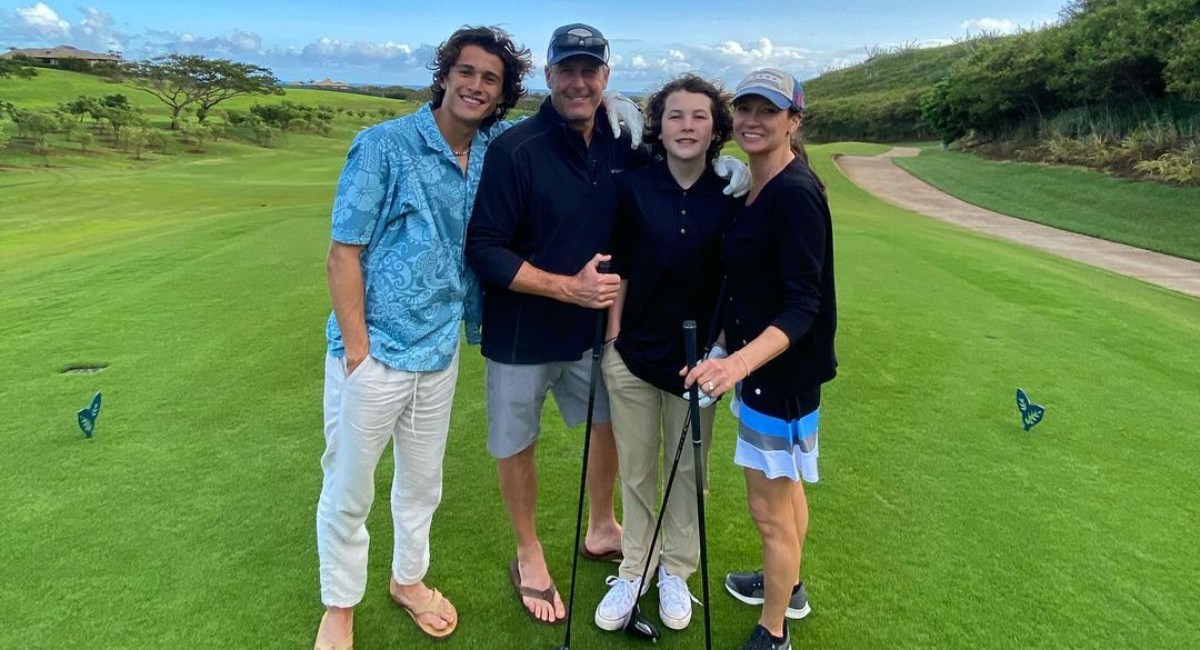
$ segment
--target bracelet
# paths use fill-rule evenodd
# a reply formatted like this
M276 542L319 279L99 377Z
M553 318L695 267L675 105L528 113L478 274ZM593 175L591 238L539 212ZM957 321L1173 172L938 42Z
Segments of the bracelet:
M744 358L739 350L734 352L734 356L738 357L742 363L746 371L746 374L744 378L747 378L751 373L750 367Z

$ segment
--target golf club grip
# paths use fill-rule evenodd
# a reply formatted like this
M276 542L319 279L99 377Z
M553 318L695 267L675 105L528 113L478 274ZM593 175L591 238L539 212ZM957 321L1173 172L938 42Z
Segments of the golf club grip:
M693 320L685 320L682 325L684 334L685 350L685 361L689 369L694 368L697 363L698 358L697 347L697 335L696 322Z
M598 309L597 311L595 327L592 350L592 358L594 362L599 360L603 354L605 327L607 323L607 309ZM604 260L597 263L597 271L600 273L608 273L611 265L609 260Z

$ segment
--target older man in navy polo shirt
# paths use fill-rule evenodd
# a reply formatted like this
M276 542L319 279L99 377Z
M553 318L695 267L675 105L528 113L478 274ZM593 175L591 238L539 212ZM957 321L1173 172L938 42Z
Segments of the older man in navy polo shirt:
M630 134L613 131L602 103L609 76L608 43L598 29L575 23L555 30L549 47L545 78L551 94L536 114L497 139L487 155L467 239L466 257L484 285L482 353L487 358L488 450L498 461L500 487L516 535L517 555L509 569L531 616L550 624L565 616L564 605L553 584L536 531L537 478L534 454L545 393L552 391L566 424L573 427L585 421L590 373L589 351L597 309L610 307L619 289L619 276L599 271L610 236L615 199L615 177L648 159L640 150L631 148ZM606 393L602 386L597 389L589 469L589 526L581 552L592 557L618 557L622 535L613 513L613 488L618 467Z

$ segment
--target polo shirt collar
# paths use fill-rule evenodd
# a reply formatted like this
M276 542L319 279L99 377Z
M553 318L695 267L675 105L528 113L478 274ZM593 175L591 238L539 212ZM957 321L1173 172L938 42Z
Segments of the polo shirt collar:
M557 111L552 104L551 98L548 96L543 102L539 109L539 113L551 124L560 126L566 130L572 129L567 122ZM593 132L611 138L613 136L604 105L602 104L598 107L595 117Z
M710 163L700 177L687 191L693 192L704 195L717 195L722 193L726 182L714 172ZM665 158L658 158L654 160L652 172L656 188L664 191L679 192L684 191L679 185L671 174Z

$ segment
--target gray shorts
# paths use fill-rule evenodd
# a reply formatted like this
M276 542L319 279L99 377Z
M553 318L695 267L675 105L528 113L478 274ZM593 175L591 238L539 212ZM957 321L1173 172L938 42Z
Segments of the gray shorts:
M504 364L488 359L485 368L488 417L488 450L494 458L507 458L525 450L536 441L540 431L541 413L547 392L552 392L566 426L573 428L586 421L592 362L590 349L577 361L527 365ZM608 396L602 374L598 373L592 424L609 423L610 419Z

